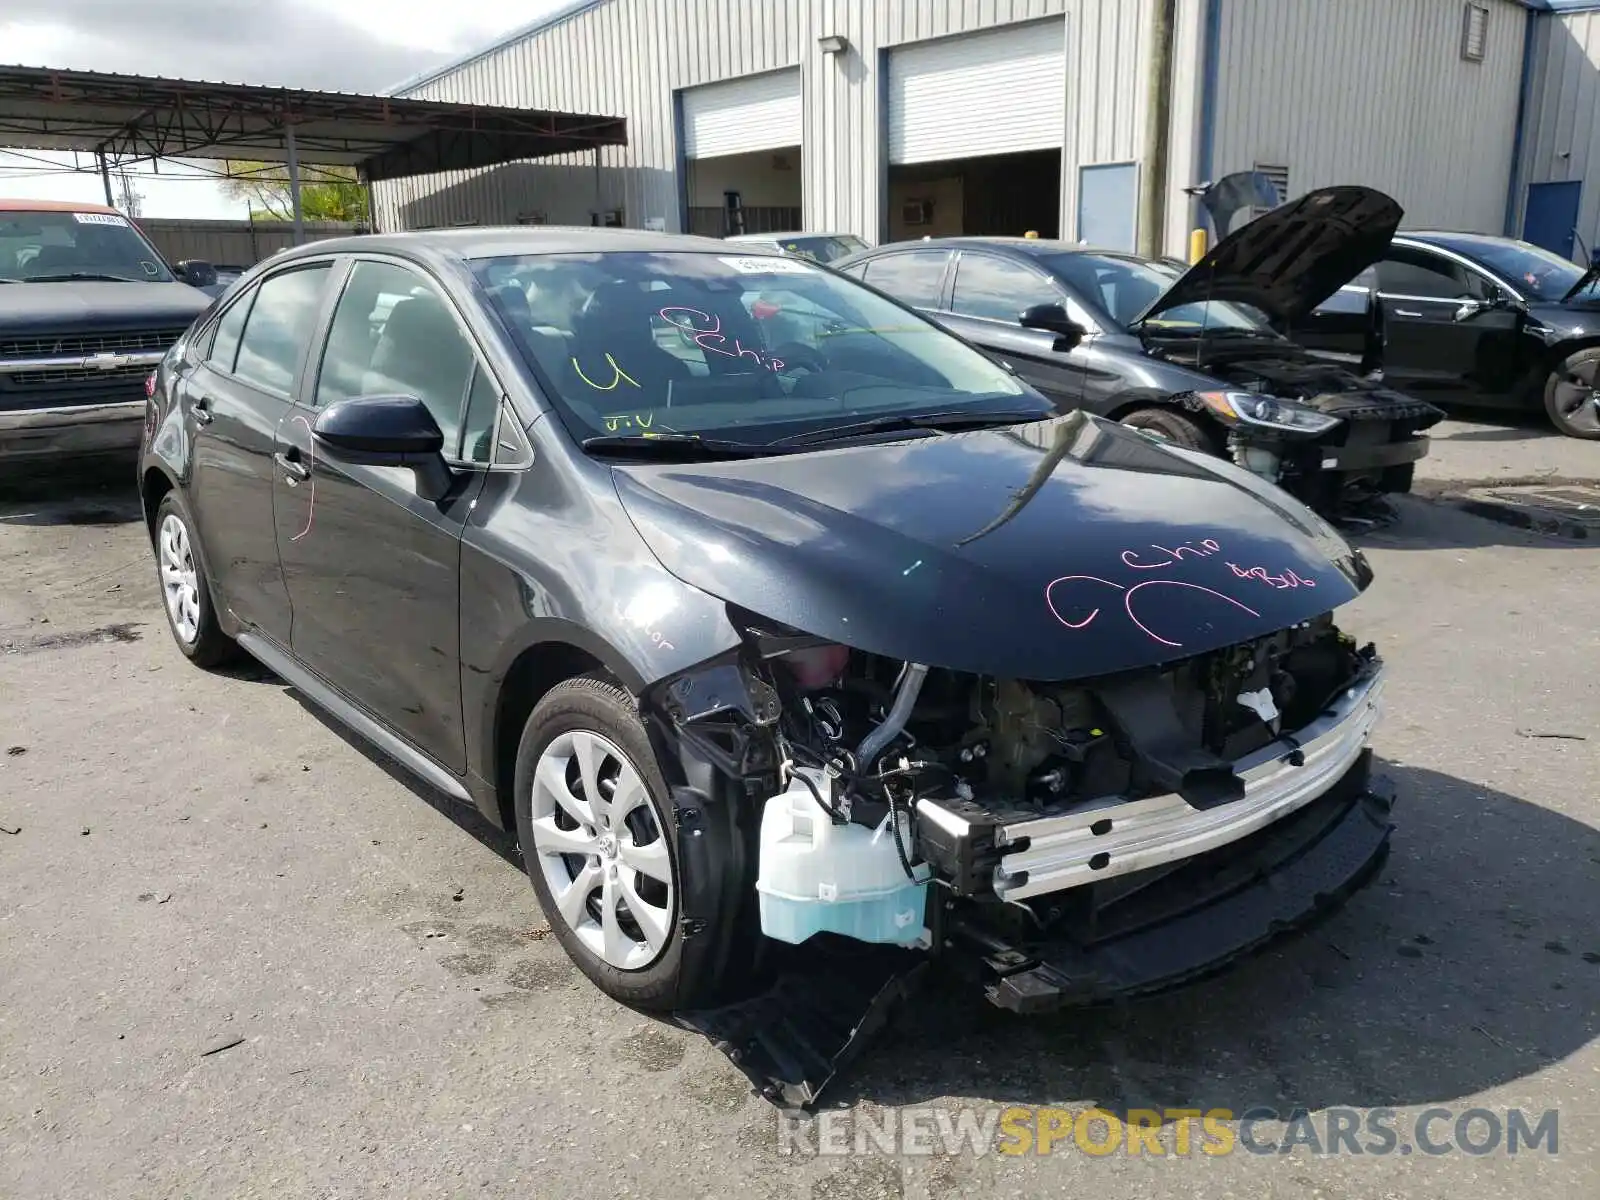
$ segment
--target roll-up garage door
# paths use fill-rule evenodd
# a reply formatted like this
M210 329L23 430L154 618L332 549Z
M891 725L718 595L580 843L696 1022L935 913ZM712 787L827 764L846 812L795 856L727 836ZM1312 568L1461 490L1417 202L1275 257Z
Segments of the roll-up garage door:
M795 68L686 89L683 93L684 157L698 159L798 146L802 141L802 112L800 71Z
M1051 20L895 48L889 55L889 162L905 164L1059 148L1063 142L1066 83L1063 22Z

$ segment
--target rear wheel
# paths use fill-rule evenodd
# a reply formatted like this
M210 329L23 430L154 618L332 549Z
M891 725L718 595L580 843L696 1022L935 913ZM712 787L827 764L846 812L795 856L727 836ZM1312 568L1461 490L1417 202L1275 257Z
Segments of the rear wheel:
M1166 407L1146 407L1130 412L1121 418L1121 423L1139 429L1184 448L1205 453L1215 453L1216 447L1208 431L1198 422L1184 413Z
M528 721L519 748L515 779L516 822L526 868L552 930L572 960L597 987L622 1002L646 1008L667 1009L689 1003L695 982L685 969L680 915L681 879L671 798L631 696L611 683L581 677L557 685L538 703Z
M238 654L238 646L223 633L219 626L189 517L174 492L168 492L158 507L155 523L156 561L163 602L169 628L181 652L196 665L207 668L223 664Z
M1566 436L1588 440L1600 439L1600 346L1574 352L1550 374L1546 384L1544 397L1546 411L1556 428Z

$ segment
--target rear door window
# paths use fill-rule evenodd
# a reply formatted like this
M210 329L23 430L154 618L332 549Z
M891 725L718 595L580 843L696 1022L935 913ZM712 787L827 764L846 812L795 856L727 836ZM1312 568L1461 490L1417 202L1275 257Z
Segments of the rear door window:
M930 309L939 307L942 283L950 251L929 249L890 254L869 260L863 279L869 284L909 305Z
M1472 294L1472 284L1465 269L1452 261L1426 252L1396 248L1379 263L1377 271L1380 291L1385 295L1447 300L1459 299Z
M216 370L229 374L233 372L241 334L254 297L250 294L243 296L221 315L214 329L214 335L206 361Z
M330 274L331 263L324 263L290 270L266 279L258 289L243 329L233 373L238 379L267 391L287 397L292 395L301 359L316 326L324 290Z

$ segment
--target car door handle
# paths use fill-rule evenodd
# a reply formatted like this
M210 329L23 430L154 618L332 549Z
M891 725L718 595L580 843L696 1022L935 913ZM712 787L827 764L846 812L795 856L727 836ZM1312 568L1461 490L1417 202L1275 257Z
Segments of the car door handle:
M1396 308L1395 313L1397 316L1411 318L1420 318L1425 315L1420 311L1401 309Z
M286 481L290 486L294 486L310 477L311 472L309 466L283 452L279 452L274 454L274 462L285 473Z
M197 424L204 425L211 423L214 419L214 415L210 410L210 398L202 397L195 401L191 407L192 413Z

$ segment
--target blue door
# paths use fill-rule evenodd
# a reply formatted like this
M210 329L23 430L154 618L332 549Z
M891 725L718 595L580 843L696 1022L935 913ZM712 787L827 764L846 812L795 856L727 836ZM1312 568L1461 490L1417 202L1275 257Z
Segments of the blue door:
M1580 208L1581 181L1563 181L1530 184L1527 199L1522 239L1570 259L1574 256L1576 229Z

